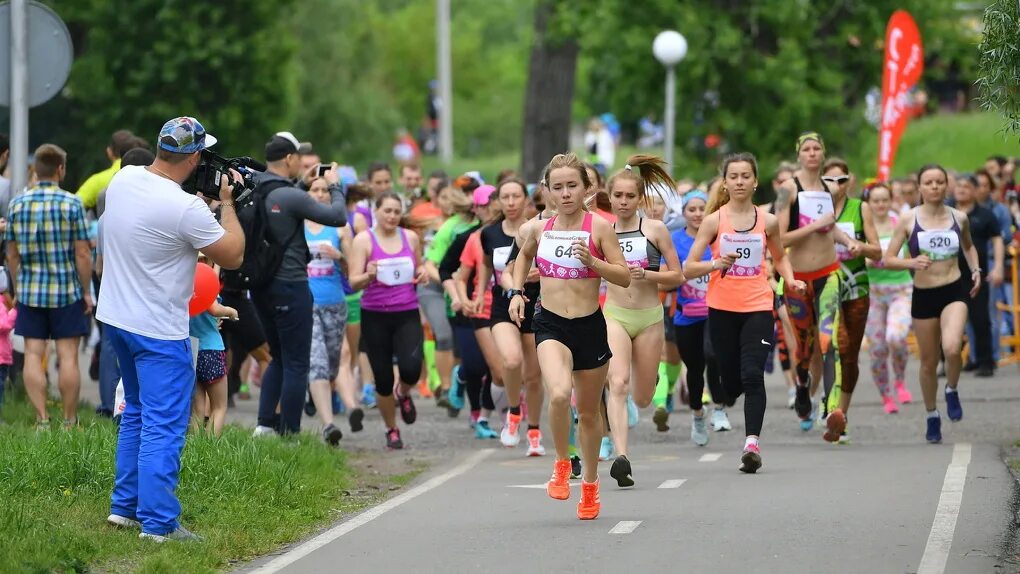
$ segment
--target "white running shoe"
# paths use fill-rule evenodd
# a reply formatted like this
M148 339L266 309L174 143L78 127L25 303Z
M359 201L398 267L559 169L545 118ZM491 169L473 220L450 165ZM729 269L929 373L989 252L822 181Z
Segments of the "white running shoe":
M788 394L787 409L793 409L795 405L796 399L796 387L792 387L788 389Z
M504 447L511 448L516 447L520 441L519 428L521 421L521 415L515 415L508 412L505 423L500 434L500 439L501 443Z
M706 446L709 440L709 437L704 415L700 417L692 414L691 440L698 446Z
M728 431L732 430L732 426L724 409L718 408L713 409L712 419L713 431L718 432Z
M139 521L123 516L115 514L110 514L107 519L107 521L110 525L122 528L141 528L141 525Z
M538 429L529 429L527 434L528 442L528 448L526 456L530 457L545 456L546 451L541 441L542 439L541 431Z
M253 437L257 438L260 437L276 436L276 431L271 427L259 425L254 428Z

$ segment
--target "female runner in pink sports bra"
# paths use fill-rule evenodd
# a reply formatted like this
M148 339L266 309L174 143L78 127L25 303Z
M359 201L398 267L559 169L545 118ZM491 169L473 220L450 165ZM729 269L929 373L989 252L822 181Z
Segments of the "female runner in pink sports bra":
M554 157L544 172L549 192L557 197L558 214L543 225L528 225L519 231L520 252L514 264L512 288L506 293L511 299L509 314L519 325L524 318L525 301L522 289L534 259L539 267L542 298L533 319L538 355L549 400L549 418L557 456L552 477L546 490L551 498L563 500L570 498L571 463L568 457L571 388L575 390L583 460L582 493L577 513L581 520L597 518L599 511L598 452L603 432L603 422L599 409L610 357L606 322L598 303L600 279L625 287L630 284L631 276L612 225L584 209L584 198L592 185L582 162L572 153Z

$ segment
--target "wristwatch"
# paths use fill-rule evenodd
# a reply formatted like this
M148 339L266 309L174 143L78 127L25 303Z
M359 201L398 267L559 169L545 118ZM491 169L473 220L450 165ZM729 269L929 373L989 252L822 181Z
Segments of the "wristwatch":
M516 296L523 296L523 290L519 289L515 289L511 288L511 289L506 290L506 298L509 300Z

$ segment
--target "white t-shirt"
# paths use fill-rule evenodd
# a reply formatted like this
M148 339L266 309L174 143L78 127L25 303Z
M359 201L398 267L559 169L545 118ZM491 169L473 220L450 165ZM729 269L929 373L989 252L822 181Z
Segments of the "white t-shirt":
M181 190L177 184L140 166L128 166L119 171L107 187L107 204L102 223L102 245L104 264L97 318L102 322L135 334L162 340L183 340L189 338L189 320L188 305L193 293L198 250L218 241L225 232L202 200Z

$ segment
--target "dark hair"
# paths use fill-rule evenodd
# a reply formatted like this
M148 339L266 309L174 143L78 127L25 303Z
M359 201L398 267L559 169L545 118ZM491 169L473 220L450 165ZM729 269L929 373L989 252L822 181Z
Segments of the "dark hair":
M966 181L972 185L976 188L979 186L976 175L971 173L965 173L963 174L959 174L956 179L958 180L962 180Z
M118 158L122 158L125 153L137 146L132 143L136 136L131 131L122 129L113 133L110 140L109 147L113 153Z
M384 171L388 172L392 177L392 171L388 163L382 162L375 162L370 164L366 172L366 181L371 181L374 174L379 171Z
M864 201L871 201L873 192L876 189L884 189L888 194L891 200L892 194L890 186L884 182L877 182L872 185L864 190L862 197Z
M137 149L139 148L151 151L152 147L148 141L141 137L135 136L131 142L131 149Z
M0 134L0 154L2 154L10 149L10 145L9 138L7 134Z
M996 188L997 184L996 178L986 169L983 167L974 172L975 177L984 177L988 180L990 188Z
M606 184L603 175L600 171L597 166L589 162L584 163L585 168L589 173L589 175L593 173L595 174L595 180L591 183L600 190L600 191L604 189Z
M391 199L397 201L403 209L403 201L401 197L395 192L391 191L385 191L378 196L375 201L375 207L376 209L380 208L384 201Z
M828 159L824 162L822 170L824 172L834 167L838 167L845 175L849 175L850 173L849 167L846 161L842 159L837 157L832 158Z
M481 185L477 180L470 176L466 175L463 175L458 177L453 181L452 186L461 190L466 194L470 194Z
M519 177L515 169L507 168L500 171L497 176L497 185L505 180L510 179L515 179Z
M729 167L732 163L748 163L752 166L752 171L756 179L758 178L758 165L754 155L746 152L728 155L723 161L720 167L720 178L724 181ZM730 198L729 193L723 181L710 196L706 208L706 214L711 214L729 202Z
M122 158L122 167L129 166L148 166L152 164L156 156L152 152L145 148L137 147L126 152Z
M438 169L431 172L428 177L430 179L440 179L444 180L444 181L448 179L448 175L443 169Z
M935 170L941 171L948 183L949 178L948 173L941 165L932 163L923 166L918 170L916 178L918 185L920 184L921 177L926 171Z
M367 185L361 182L346 184L346 204L351 205L372 197L372 194Z
M994 161L1002 168L1008 163L1008 159L1004 156L1000 155L994 155L988 157L986 161Z
M48 178L55 177L59 168L65 165L67 156L66 152L61 148L53 144L46 144L39 145L34 154L34 164L36 175L41 178Z

